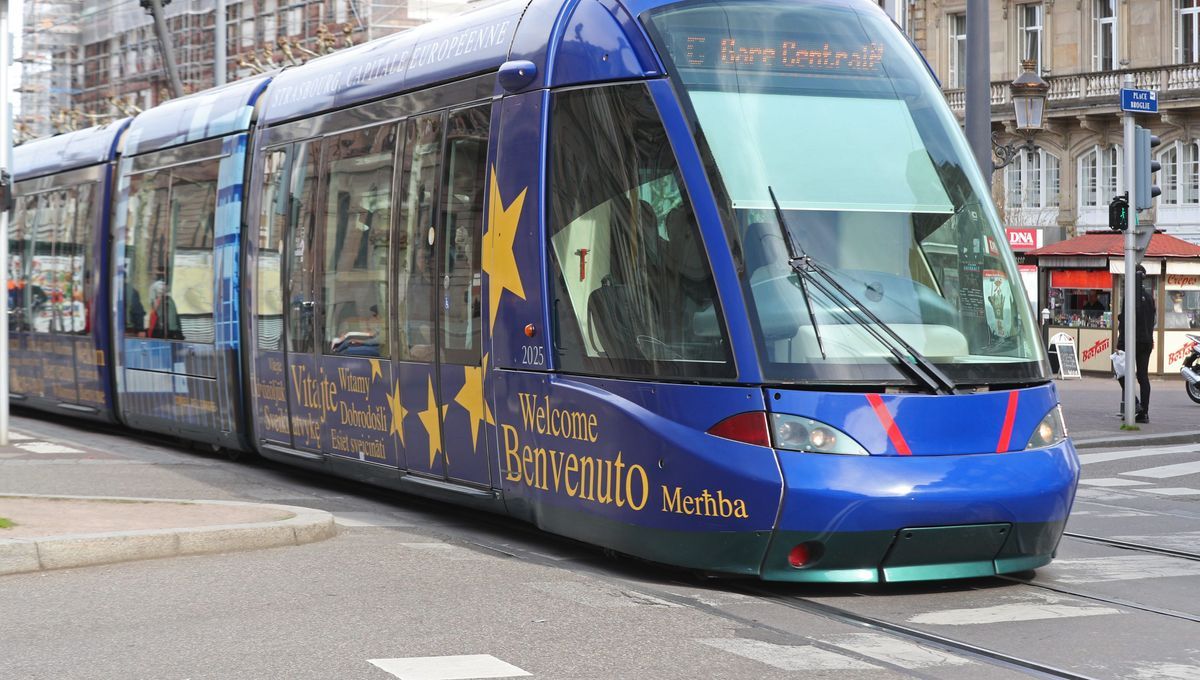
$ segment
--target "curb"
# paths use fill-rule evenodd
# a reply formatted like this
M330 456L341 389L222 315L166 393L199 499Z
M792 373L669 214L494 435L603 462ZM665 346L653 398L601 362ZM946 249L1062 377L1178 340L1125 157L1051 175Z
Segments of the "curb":
M1200 443L1200 431L1187 431L1168 434L1141 436L1132 432L1128 435L1112 437L1103 437L1073 440L1076 449L1101 448L1120 448L1193 443Z
M153 498L104 497L25 494L0 494L0 498L22 498L132 502L153 502L198 505L249 506L291 513L293 517L270 522L229 524L173 529L134 530L88 534L73 534L21 539L0 539L0 576L4 575L150 559L248 550L304 544L332 538L338 532L332 514L325 511L294 506L230 501L206 501Z

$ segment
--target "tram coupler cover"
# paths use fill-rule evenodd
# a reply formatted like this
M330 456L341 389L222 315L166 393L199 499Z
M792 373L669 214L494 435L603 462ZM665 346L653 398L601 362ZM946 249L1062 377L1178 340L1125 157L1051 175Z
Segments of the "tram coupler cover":
M883 580L889 582L994 576L996 572L994 560L1011 534L1012 528L1010 522L940 527L905 528L898 531L881 566Z

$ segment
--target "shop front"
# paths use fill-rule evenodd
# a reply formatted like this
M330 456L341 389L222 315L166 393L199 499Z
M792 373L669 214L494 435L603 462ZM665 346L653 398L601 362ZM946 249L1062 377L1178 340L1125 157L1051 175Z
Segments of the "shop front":
M1026 252L1026 259L1036 259L1039 271L1039 308L1045 321L1045 338L1063 332L1075 339L1081 369L1088 372L1111 373L1110 355L1116 350L1118 318L1123 299L1124 283L1123 234L1110 232L1088 234ZM1154 234L1142 263L1146 270L1145 286L1154 296L1157 311L1155 323L1155 349L1150 358L1150 373L1155 374L1177 374L1191 344L1188 333L1200 333L1200 247L1165 234Z

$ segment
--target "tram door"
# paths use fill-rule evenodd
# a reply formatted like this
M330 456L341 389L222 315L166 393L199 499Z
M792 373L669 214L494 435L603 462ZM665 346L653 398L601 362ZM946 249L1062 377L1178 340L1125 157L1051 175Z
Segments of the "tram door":
M482 387L486 360L482 353L483 319L481 248L487 191L487 159L490 104L450 112L447 120L440 232L437 245L438 273L440 280L438 320L441 395L445 410L446 475L451 480L488 485L490 481L486 432L493 419Z
M316 373L314 358L315 334L314 274L316 253L314 240L319 144L315 141L292 144L268 151L265 158L264 193L262 199L255 278L255 310L257 325L255 368L255 390L260 439L292 448L313 451L320 451L323 413L319 403L304 386L311 384Z
M481 245L483 225L489 105L416 116L406 121L400 192L404 203L400 215L401 245L396 257L397 304L396 353L408 414L405 445L409 472L485 487L490 484L485 428L494 421L483 392L484 358L482 352Z

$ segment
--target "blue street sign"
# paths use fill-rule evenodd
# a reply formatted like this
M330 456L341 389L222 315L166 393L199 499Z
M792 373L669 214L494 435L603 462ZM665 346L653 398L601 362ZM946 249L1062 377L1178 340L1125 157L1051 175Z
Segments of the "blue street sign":
M1126 112L1143 113L1158 113L1158 95L1157 91L1149 90L1127 89L1121 89L1121 110Z

